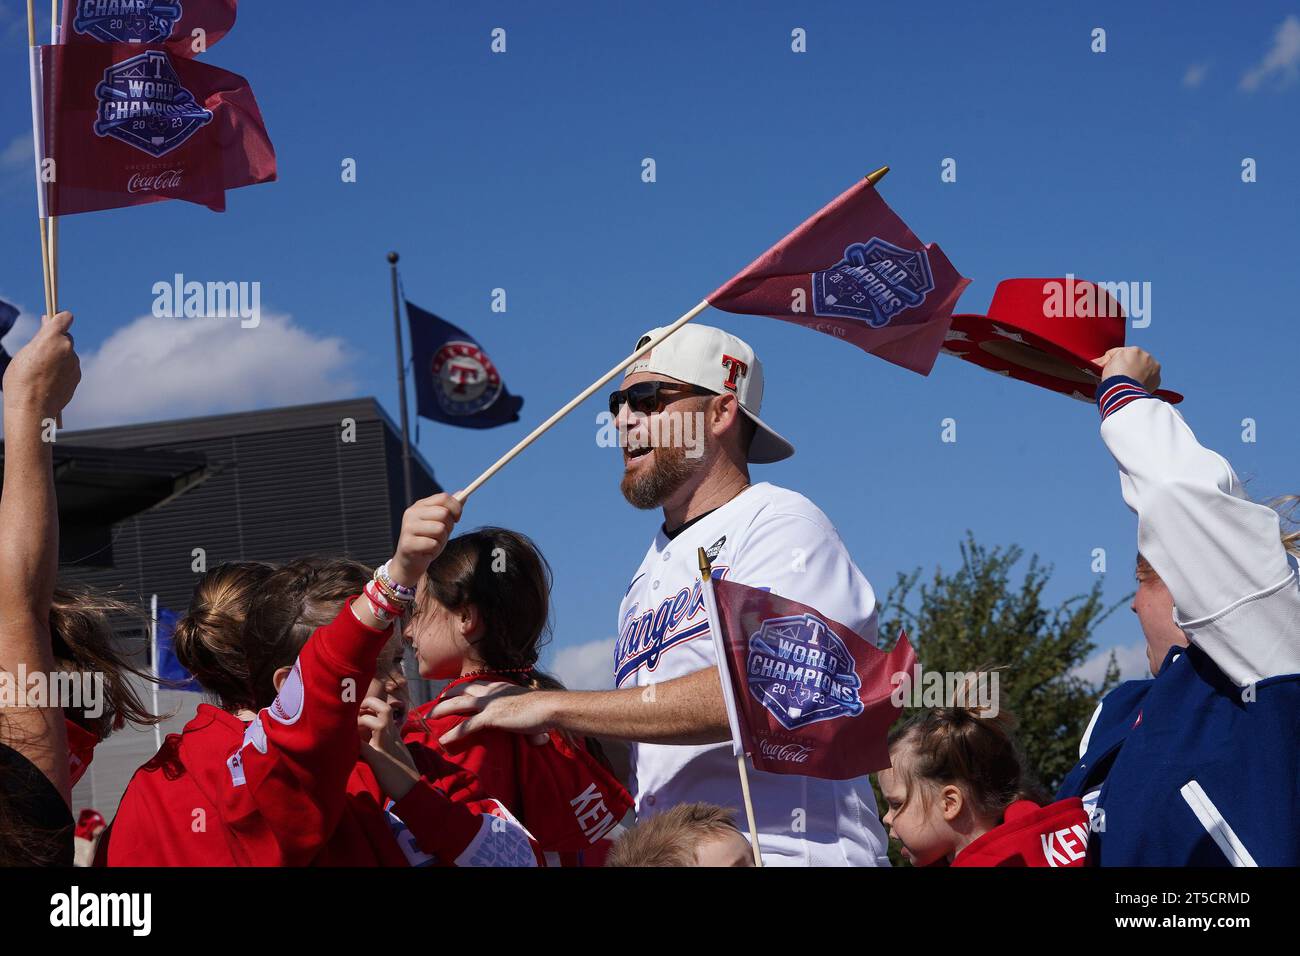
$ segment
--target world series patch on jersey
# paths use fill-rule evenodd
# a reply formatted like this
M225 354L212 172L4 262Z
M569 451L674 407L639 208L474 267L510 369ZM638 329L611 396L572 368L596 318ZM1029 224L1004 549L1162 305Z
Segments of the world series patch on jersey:
M819 609L874 645L877 631L876 600L871 586L853 562L829 519L804 495L767 483L758 483L670 538L660 529L630 583L620 608L613 677L618 688L643 687L648 701L655 685L717 664L699 580L697 548L706 549L716 577L763 589ZM761 852L769 865L888 865L887 843L867 776L840 781L749 771ZM744 807L736 765L729 743L689 746L637 743L633 748L637 816L643 819L683 802L704 801L739 810Z

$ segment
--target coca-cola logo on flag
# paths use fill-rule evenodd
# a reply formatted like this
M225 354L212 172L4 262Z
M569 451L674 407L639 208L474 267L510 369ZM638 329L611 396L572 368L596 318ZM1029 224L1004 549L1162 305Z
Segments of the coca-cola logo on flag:
M841 261L831 268L812 274L814 315L859 320L874 328L884 327L901 311L921 305L935 286L927 252L924 248L912 250L902 248L877 236L864 243L853 243L846 247Z
M149 192L180 188L183 178L180 170L173 169L149 174L134 174L129 177L127 187L129 193Z
M761 756L767 759L797 764L807 763L814 750L810 747L795 743L779 742L764 739L759 741L759 749Z
M99 136L112 137L156 157L162 156L181 145L213 118L212 112L199 105L192 94L183 87L167 53L162 51L148 51L108 67L96 91L99 107L93 131Z
M446 413L454 415L471 415L490 407L502 392L502 382L499 373L487 355L472 342L452 341L445 344L435 353L431 362L431 369L435 381L439 386L435 393L439 404Z
M77 0L72 27L76 33L107 43L134 43L149 44L160 43L170 37L176 23L182 17L182 4L175 0L86 0Z
M861 680L855 669L853 659L843 642L824 621L812 614L767 619L749 639L746 672L750 693L788 730L794 730L815 722L862 714L864 707L860 698Z

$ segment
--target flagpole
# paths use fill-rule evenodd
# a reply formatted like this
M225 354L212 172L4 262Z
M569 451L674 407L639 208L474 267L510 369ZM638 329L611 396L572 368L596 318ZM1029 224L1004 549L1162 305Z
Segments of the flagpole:
M698 547L697 552L701 581L701 593L711 637L714 645L717 668L732 741L733 751L737 764L755 866L761 869L763 865L751 795L743 742L738 724L739 718L727 670L726 648L721 631L721 621L717 609L711 573L711 565L704 547Z
M57 312L58 306L58 217L49 216L49 243L51 303L52 308ZM59 23L59 0L51 0L51 45L58 45L59 41L58 27Z
M159 714L159 683L161 676L159 669L158 636L158 597L156 593L151 596L151 621L150 626L152 667L155 680L152 683L152 712L155 717ZM161 750L162 744L161 726L156 722L153 726L156 750Z
M409 423L405 377L405 368L401 330L397 265L400 255L395 251L391 251L387 256L391 272L393 311L398 383L401 412L400 418L402 433L402 454L405 500L402 508L409 507L413 502L411 462L410 457Z
M52 317L55 313L55 296L52 282L47 214L46 194L42 180L44 125L43 93L40 78L40 53L36 41L35 21L33 0L27 0L27 9L29 52L29 66L31 89L33 140L35 163L35 183L37 192L39 233L45 298L46 315Z
M711 304L705 299L665 329L660 336L647 342L572 399L524 438L467 486L454 495L462 504L469 496L545 432L600 388L625 370L629 365L654 348L676 331L697 316ZM890 167L884 165L864 177L868 183L874 186L890 171Z

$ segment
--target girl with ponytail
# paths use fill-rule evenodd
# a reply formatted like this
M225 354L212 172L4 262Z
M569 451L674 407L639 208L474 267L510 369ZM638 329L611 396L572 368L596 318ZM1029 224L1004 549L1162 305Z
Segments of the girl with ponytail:
M1080 799L1069 799L1043 806L1041 797L1027 779L1022 757L1012 734L1016 720L995 701L988 705L974 705L976 685L990 676L987 670L968 675L966 684L958 689L952 707L921 712L901 724L890 736L891 767L879 773L879 783L889 809L882 821L900 843L903 856L915 866L1081 866L1085 864L1089 822Z
M463 743L444 747L440 739L469 718L465 713L434 717L433 710L453 689L470 682L503 682L533 689L562 689L560 682L538 669L539 655L550 635L550 568L534 544L521 533L489 526L452 539L438 559L431 563L418 588L413 615L407 629L422 677L450 681L440 697L413 712L402 738L414 752L433 751L460 769L471 771L487 795L500 799L525 825L553 864L600 866L632 803L629 793L612 774L595 740L575 741L553 730L536 741L505 730L482 730Z

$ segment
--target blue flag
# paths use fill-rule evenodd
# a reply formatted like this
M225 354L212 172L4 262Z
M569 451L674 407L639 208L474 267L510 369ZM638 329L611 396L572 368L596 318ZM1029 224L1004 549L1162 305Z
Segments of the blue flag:
M0 299L0 341L4 338L12 328L19 314L19 309ZM9 364L11 357L0 343L0 383Z
M202 688L176 657L173 646L173 636L178 618L175 612L159 607L157 611L155 661L156 676L162 680L164 689L172 690L201 692Z
M474 338L437 316L413 305L408 300L407 305L415 383L417 413L427 419L468 428L487 428L518 421L523 399L508 392L498 370Z

